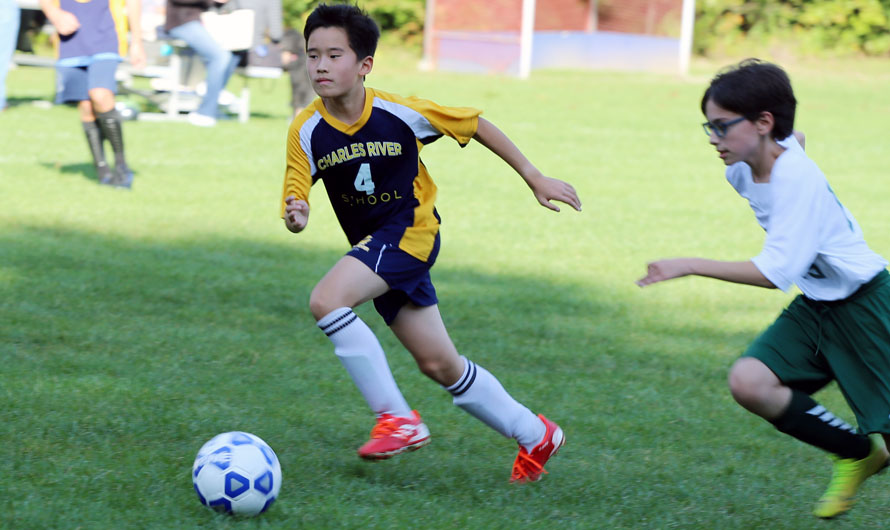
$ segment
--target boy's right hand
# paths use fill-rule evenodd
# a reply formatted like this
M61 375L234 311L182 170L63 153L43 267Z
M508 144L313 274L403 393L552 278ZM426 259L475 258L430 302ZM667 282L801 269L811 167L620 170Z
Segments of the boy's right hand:
M67 36L72 34L80 28L80 24L78 19L73 13L59 9L59 10L54 13L50 21L55 27L58 33L63 36Z
M574 188L568 183L555 178L547 177L535 169L536 178L526 178L527 183L540 204L545 207L557 212L560 211L559 207L550 202L552 200L562 202L572 207L577 211L581 211L581 203Z
M634 282L640 287L644 287L656 283L685 276L691 274L692 269L689 258L674 258L655 261L647 264L647 275Z
M305 228L308 222L309 210L309 204L304 200L298 200L292 195L285 199L286 206L284 218L287 229L294 233L299 233Z

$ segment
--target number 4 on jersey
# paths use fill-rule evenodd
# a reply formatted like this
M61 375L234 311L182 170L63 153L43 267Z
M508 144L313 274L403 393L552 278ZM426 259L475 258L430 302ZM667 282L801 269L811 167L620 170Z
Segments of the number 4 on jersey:
M371 195L374 193L375 187L372 177L369 163L362 163L359 169L354 182L355 189L358 191L364 191L367 195Z

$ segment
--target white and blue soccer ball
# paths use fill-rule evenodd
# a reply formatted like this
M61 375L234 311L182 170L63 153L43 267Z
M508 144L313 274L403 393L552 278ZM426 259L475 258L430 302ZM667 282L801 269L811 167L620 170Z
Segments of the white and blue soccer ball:
M242 516L255 516L267 510L277 497L281 486L281 469L277 456L268 444L253 434L237 431L219 434L204 444L199 451L193 465L192 475L194 488L202 504L215 511Z

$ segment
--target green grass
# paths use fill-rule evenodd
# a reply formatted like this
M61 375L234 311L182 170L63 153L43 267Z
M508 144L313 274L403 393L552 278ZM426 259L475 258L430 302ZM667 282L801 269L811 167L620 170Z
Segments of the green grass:
M287 233L278 217L288 111L285 81L253 84L254 115L248 123L225 122L208 131L179 123L127 122L124 133L136 180L130 193L97 186L75 110L31 104L52 97L52 71L25 67L11 71L8 82L13 107L0 115L0 478L0 528L749 528L878 527L884 523L890 496L884 477L866 483L857 509L834 523L820 523L808 513L831 473L823 454L786 437L734 404L725 386L726 370L751 339L776 316L792 295L700 279L685 279L641 290L634 285L649 260L681 254L740 260L758 253L763 236L748 207L724 181L720 162L700 131L699 97L718 64L698 64L688 77L596 72L536 72L530 81L414 71L414 57L383 49L369 85L446 104L481 107L546 174L574 183L585 211L552 213L540 207L510 168L475 143L462 150L446 139L425 148L422 156L440 188L443 248L433 272L444 317L458 349L496 374L516 399L560 422L569 440L541 483L516 488L506 483L516 447L451 405L448 394L423 377L369 306L358 311L379 334L401 388L434 432L431 446L388 462L364 463L353 454L371 427L371 415L307 310L309 291L347 247L321 188L314 190L311 226L300 237ZM788 66L800 101L798 126L808 134L807 148L861 224L874 250L890 256L890 187L886 186L887 62ZM203 441L225 430L248 430L266 439L280 456L285 480L278 503L257 520L237 521L208 512L195 499L188 472ZM854 419L832 387L818 397L844 419Z

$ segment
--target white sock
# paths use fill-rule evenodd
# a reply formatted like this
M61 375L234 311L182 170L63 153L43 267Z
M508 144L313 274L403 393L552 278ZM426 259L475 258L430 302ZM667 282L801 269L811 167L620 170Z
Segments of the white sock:
M336 354L370 407L377 415L386 414L402 417L412 417L412 411L399 389L392 375L382 348L373 332L348 306L336 309L318 321L317 325L328 337L333 342Z
M456 383L446 388L453 396L453 403L507 438L513 438L528 451L542 441L546 433L546 427L540 419L526 407L511 397L495 377L484 368L463 357L465 364L464 373Z

